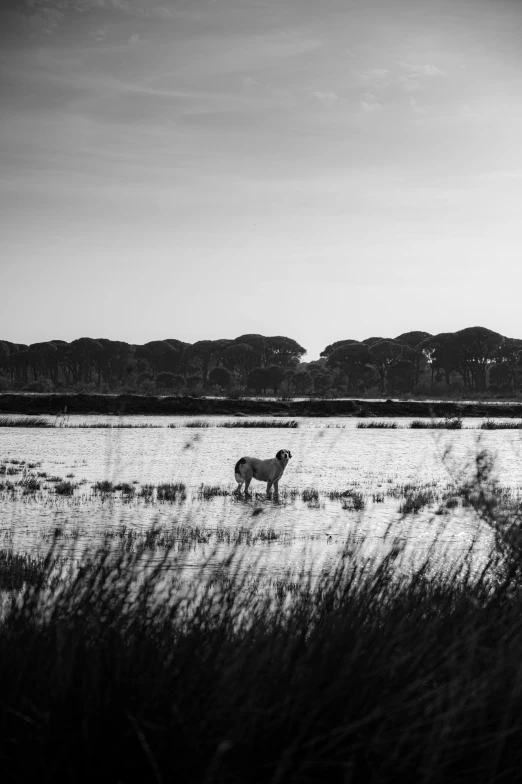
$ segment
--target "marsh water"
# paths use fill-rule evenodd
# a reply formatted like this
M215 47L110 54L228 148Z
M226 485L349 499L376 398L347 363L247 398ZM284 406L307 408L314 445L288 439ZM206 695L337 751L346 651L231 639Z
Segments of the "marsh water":
M154 525L181 543L185 568L219 564L232 545L240 548L246 563L275 575L303 568L330 569L349 540L363 542L369 554L385 547L391 532L404 542L413 562L423 557L436 538L440 559L456 558L476 539L477 559L486 558L492 543L491 533L461 506L441 510L440 501L449 488L471 473L478 450L485 449L494 455L496 477L518 495L522 486L522 430L480 431L480 419L465 419L461 430L409 429L410 419L397 419L397 429L359 428L357 418L327 418L297 419L298 428L222 427L231 417L134 417L126 419L97 416L81 416L48 423L61 425L47 428L0 427L0 463L5 466L0 493L0 533L5 543L20 551L44 551L56 530L73 547L101 542L108 532L121 537L123 530L138 537ZM266 499L264 485L253 482L254 496L248 500L235 496L234 465L240 456L272 457L281 448L289 449L293 455L281 481L279 499ZM177 482L185 484L185 494L170 503L139 495L143 486ZM400 512L402 499L417 488L431 491L433 501L411 515ZM134 487L133 492L96 493L95 483L105 480ZM53 489L59 479L73 483L74 490L71 496L59 496ZM31 475L41 484L37 492L25 492L23 480ZM202 485L220 488L225 495L206 494ZM354 493L362 502L353 504Z

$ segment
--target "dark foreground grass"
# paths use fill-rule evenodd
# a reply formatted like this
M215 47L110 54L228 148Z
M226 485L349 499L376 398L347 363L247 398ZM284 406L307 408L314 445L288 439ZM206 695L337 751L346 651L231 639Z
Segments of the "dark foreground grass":
M522 763L522 591L520 511L497 493L485 459L477 463L477 477L460 491L481 518L495 530L497 553L481 574L472 574L467 558L454 573L433 573L430 560L412 573L397 571L402 551L397 545L379 565L360 560L354 547L319 581L280 579L263 591L255 576L223 563L220 575L208 580L200 573L184 588L177 578L175 553L167 551L161 561L148 561L148 572L139 571L148 553L142 549L103 549L90 555L79 570L48 596L51 566L41 569L41 581L8 609L0 626L0 747L3 781L36 781L42 777L57 782L186 782L208 784L343 782L516 782ZM54 549L47 564L60 554Z
M14 553L11 549L0 550L0 590L5 591L21 590L25 586L38 586L46 576L49 570L50 562L47 564L45 557Z
M160 564L143 582L135 597L137 555L124 553L113 562L101 551L62 588L45 618L40 615L41 596L37 587L6 615L0 628L1 752L4 781L33 781L45 771L47 780L84 782L101 781L268 782L376 782L396 780L427 781L515 781L522 761L522 692L520 684L522 632L518 586L512 580L492 586L484 578L475 583L465 574L430 580L426 568L401 581L393 577L396 552L373 572L345 559L337 571L314 586L281 580L268 595L236 575L184 593L174 581L170 596L159 603L153 599L163 572Z

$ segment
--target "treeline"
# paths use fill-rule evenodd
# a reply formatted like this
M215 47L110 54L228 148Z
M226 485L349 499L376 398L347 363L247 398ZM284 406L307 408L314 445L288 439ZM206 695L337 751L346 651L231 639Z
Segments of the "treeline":
M321 353L321 359L307 363L301 360L307 350L291 338L283 336L242 335L234 339L204 340L191 344L174 339L159 340L137 345L101 338L80 338L69 343L57 340L26 345L0 340L0 391L17 390L48 392L59 390L133 391L147 393L179 394L213 392L232 394L335 395L452 393L461 390L477 393L517 394L522 373L522 340L506 337L484 327L471 327L456 332L433 335L420 331L404 333L394 338L371 337L361 341L345 339L327 346Z

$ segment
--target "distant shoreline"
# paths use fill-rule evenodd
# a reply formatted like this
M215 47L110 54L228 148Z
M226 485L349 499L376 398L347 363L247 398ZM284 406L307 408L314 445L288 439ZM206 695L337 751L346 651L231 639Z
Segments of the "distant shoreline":
M5 393L0 395L0 412L34 415L57 415L63 413L66 407L68 414L145 415L260 415L298 417L336 416L358 417L456 417L522 417L522 403L467 402L443 401L438 402L382 400L331 400L327 399L309 400L279 400L183 397L162 397L127 394L117 395L93 394L27 394Z

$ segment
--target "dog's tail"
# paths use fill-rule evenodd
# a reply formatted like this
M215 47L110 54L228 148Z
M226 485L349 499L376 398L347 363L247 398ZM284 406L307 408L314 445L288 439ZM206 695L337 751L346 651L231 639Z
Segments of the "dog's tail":
M246 462L245 458L242 458L236 463L235 468L235 478L238 483L241 484L244 482L244 479L240 472L241 466L245 464Z

